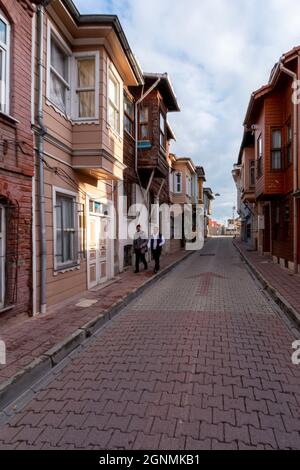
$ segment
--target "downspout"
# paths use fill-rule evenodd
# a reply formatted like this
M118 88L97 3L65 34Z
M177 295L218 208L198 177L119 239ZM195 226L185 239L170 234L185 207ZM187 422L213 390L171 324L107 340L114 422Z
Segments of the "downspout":
M293 107L293 190L294 194L293 201L293 255L294 273L297 274L298 272L298 221L297 200L295 196L298 189L298 107L294 102ZM295 73L285 67L281 61L280 64L280 70L288 75L295 81L297 81L297 73ZM298 58L298 68L299 66L299 56Z
M40 313L45 314L47 309L46 300L46 232L45 209L44 171L44 140L45 130L43 120L43 59L44 49L43 45L44 17L44 8L43 4L37 7L37 18L38 34L37 38L38 44L38 109L37 117L38 123L38 137L37 148L39 172L39 205L40 227L40 246L41 254L40 258L41 262L40 273Z

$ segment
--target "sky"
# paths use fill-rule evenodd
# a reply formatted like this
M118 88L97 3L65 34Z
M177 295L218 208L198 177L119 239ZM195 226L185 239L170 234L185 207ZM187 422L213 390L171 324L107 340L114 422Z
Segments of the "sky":
M231 174L232 167L237 160L243 132L243 122L251 92L267 82L272 68L283 53L300 44L300 2L295 0L93 0L75 0L74 2L81 13L108 13L118 15L130 45L144 72L169 72L181 110L181 113L170 113L168 118L176 136L176 142L172 144L172 151L181 156L191 157L197 165L205 166L207 186L220 195L214 202L213 218L223 222L232 216L233 208L236 204L236 193Z

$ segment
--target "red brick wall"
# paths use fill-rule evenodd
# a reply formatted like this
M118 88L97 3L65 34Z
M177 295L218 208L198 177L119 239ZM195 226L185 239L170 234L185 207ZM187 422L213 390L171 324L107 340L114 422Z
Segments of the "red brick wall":
M32 299L32 276L31 271L32 243L31 239L32 233L32 177L34 173L33 156L33 136L31 128L31 77L32 21L33 9L30 2L26 0L0 0L0 8L7 18L11 25L11 49L10 114L16 121L9 119L2 114L0 118L0 140L5 145L0 147L0 196L2 204L15 207L8 210L13 221L13 226L18 228L18 233L12 243L18 247L7 246L8 252L16 251L15 258L18 265L17 290L17 298L16 307L5 315L14 315L18 313L31 311ZM11 286L6 289L10 290Z

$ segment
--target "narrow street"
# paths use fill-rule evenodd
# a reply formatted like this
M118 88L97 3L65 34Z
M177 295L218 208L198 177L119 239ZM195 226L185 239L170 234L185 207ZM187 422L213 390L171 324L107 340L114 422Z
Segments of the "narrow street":
M216 238L209 241L202 252L193 254L170 273L147 290L127 307L83 347L67 360L64 367L54 371L48 380L23 408L12 415L8 423L0 426L0 449L163 449L271 449L300 449L300 367L292 365L291 359L294 337L288 323L283 321L276 305L265 294L247 270L230 238Z

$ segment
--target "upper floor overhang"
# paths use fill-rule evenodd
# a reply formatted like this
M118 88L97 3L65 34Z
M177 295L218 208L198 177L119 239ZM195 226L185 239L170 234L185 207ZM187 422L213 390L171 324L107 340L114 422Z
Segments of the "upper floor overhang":
M47 3L46 10L53 18L69 42L72 46L101 45L105 46L109 54L113 56L119 71L126 85L131 86L144 85L143 73L139 64L130 47L117 15L89 14L80 14L72 0L53 0Z
M254 131L252 129L250 130L245 128L244 131L242 140L239 153L238 160L238 164L237 166L242 164L243 155L244 149L250 147L254 147L255 143L254 135Z
M161 74L159 73L144 73L144 78L146 86L148 87L152 86L155 82L159 80L158 85L157 83L157 88L161 94L164 100L164 102L169 112L179 112L180 110L176 96L168 73Z

